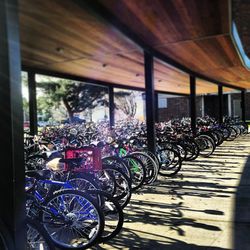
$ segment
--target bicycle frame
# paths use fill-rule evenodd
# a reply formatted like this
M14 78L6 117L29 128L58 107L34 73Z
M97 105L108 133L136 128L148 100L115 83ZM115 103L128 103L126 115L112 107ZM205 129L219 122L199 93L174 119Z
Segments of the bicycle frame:
M55 216L59 216L60 214L60 213L56 208L52 207L46 208L48 207L43 206L42 204L45 200L41 194L40 195L39 191L35 190L34 193L34 195L36 199L42 208L43 209L48 212L50 212ZM67 180L66 182L50 180L36 180L36 183L39 182L43 184L46 184L60 186L66 189L74 189L74 188ZM89 210L85 210L85 214L84 212L83 214L86 219L86 215L90 216L89 218L95 219L97 218L92 218L93 215L89 214ZM62 197L61 203L62 207L62 212L65 208L65 199L64 201ZM77 201L85 208L86 204L83 204L77 197ZM26 177L26 180L33 180L33 178L31 177Z

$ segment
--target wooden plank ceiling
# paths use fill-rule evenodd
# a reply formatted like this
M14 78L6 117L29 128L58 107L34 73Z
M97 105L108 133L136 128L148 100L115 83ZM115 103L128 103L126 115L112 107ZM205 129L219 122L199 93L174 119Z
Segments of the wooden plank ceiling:
M19 0L19 6L22 64L27 67L41 69L90 78L123 85L144 88L144 70L143 53L141 49L112 26L101 18L81 7L78 0ZM250 88L250 73L242 66L229 34L228 7L228 0L148 0L98 0L104 6L125 24L145 42L162 53L167 55L189 68L215 79L245 88ZM189 76L182 72L158 60L154 62L156 90L183 93L189 93ZM217 86L208 82L197 80L197 93L217 92Z

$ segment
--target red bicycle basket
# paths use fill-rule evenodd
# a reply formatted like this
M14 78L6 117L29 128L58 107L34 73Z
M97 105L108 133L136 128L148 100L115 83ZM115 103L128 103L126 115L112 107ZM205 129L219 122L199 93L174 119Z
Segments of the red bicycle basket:
M82 158L84 159L83 163L78 167L80 168L74 168L73 171L81 172L86 171L97 171L102 170L101 150L99 149L101 148L93 147L84 147L80 148L66 148L65 151L65 159L78 158ZM66 162L65 164L65 171L69 171L70 169L69 165Z

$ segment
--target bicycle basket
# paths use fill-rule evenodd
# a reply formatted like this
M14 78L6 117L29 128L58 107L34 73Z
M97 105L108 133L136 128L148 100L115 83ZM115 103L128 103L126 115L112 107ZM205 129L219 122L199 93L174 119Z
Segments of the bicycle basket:
M78 165L80 166L76 168L74 168L74 171L80 172L85 171L97 171L102 170L101 150L100 148L95 147L91 147L73 148L69 147L65 149L65 159L79 158L83 158L82 164ZM70 167L68 163L65 163L65 171L69 171L70 169Z

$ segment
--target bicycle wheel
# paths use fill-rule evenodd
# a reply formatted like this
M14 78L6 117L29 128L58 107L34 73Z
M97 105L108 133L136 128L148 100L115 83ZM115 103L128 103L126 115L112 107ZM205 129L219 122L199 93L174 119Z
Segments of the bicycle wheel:
M241 131L241 135L244 136L248 134L248 125L243 122L239 124L239 127Z
M192 139L186 139L181 142L181 143L186 151L187 153L185 160L190 161L192 161L196 159L199 155L199 148L196 142Z
M163 148L164 149L159 149L157 152L157 156L159 160L160 164L160 167L159 174L163 176L168 176L168 177L176 175L180 170L181 168L182 163L180 157L176 151L166 148L167 149Z
M238 125L233 126L234 130L235 128L236 134L236 138L240 136L241 135L241 131Z
M84 174L80 173L78 174L77 174L73 177L72 175L71 177L68 181L69 183L73 188L73 189L81 191L95 190L99 190L100 188L100 186L93 176L94 175L92 175L85 173ZM97 202L99 202L98 200Z
M227 140L229 138L230 134L230 130L226 127L221 127L220 129L219 127L219 131L222 133L223 139L223 140Z
M157 164L151 156L149 156L146 152L134 151L136 152L132 152L130 155L134 156L141 160L144 165L146 169L146 173L145 184L151 184L156 180L158 172L158 168Z
M102 158L102 163L106 165L111 165L116 167L120 169L130 178L131 178L131 172L127 165L125 163L120 157L114 156L110 156Z
M159 160L156 155L156 154L152 152L147 150L143 150L143 152L147 153L150 157L151 156L157 165L158 170L159 172L160 165Z
M124 216L122 208L116 199L114 199L111 195L106 192L99 190L90 190L86 191L91 197L95 196L96 200L101 200L102 202L98 204L101 208L104 214L105 219L105 223L104 230L100 238L100 243L104 243L113 238L118 234L119 234L122 228L124 220ZM101 198L98 197L101 196Z
M229 137L225 140L229 141L232 141L236 139L237 135L237 133L236 129L230 126L229 128L228 126L228 128L230 132Z
M26 250L42 250L40 249L47 250L54 250L55 248L49 236L45 230L40 223L36 220L27 217L26 220L27 242Z
M74 174L76 175L72 176L71 177L68 181L73 188L80 191L91 190L101 189L100 188L100 187L96 181L94 180L93 176L89 176L88 174L84 174L78 173L80 174Z
M224 141L223 135L221 131L219 130L213 130L212 133L216 134L217 138L218 138L218 142L217 142L216 146L220 146Z
M54 244L61 249L86 249L95 244L102 234L104 227L104 216L100 208L88 194L75 190L61 190L56 192L50 197L46 201L43 205L43 209L41 215L42 223L45 229L50 236Z
M128 155L122 158L125 162L126 164L129 168L131 173L132 183L132 191L134 191L138 189L144 184L146 177L146 169L143 163L137 158L131 155Z
M127 205L131 198L131 181L127 176L127 175L123 173L120 169L113 166L107 165L103 165L103 172L107 179L114 182L115 190L115 192L111 193L110 193L119 203L122 208L123 208ZM103 188L103 191L107 191L109 190L104 190Z
M197 143L199 148L199 152L200 156L204 157L208 157L213 153L215 149L215 145L213 141L208 135L200 134L195 139L196 143Z

